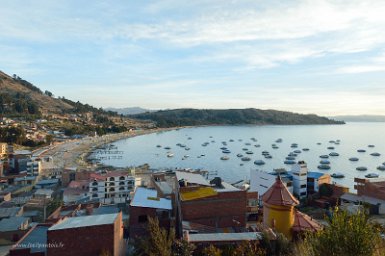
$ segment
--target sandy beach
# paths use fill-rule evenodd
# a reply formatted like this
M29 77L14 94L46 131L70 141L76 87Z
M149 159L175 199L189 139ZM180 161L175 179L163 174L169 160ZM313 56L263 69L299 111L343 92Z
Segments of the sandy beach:
M87 137L80 139L76 139L68 141L52 146L47 150L42 153L42 156L52 156L53 160L54 167L59 169L64 168L93 168L86 160L87 156L91 153L93 149L112 142L127 138L159 132L162 132L174 129L176 128L166 128L162 129L158 128L159 129L138 130L115 134L109 134L101 136L93 137Z

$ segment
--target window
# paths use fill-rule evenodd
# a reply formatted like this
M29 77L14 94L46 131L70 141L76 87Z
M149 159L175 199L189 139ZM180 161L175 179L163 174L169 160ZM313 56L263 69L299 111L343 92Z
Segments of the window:
M125 188L124 187L120 187L119 190L122 191L120 190L125 190Z
M139 216L138 217L138 222L141 223L146 223L148 220L147 215L141 215Z
M93 186L97 186L98 184L95 180L92 184Z
M99 189L95 188L92 188L92 191L97 191Z
M110 191L111 192L115 192L115 188L110 188L109 192Z
M114 177L110 177L109 181L110 180L111 181L115 181L115 178Z
M114 182L110 182L109 185L110 186L115 186L115 183Z
M124 175L123 177L122 175L119 179L119 180L123 180L124 182L125 178Z
M299 187L301 188L306 188L307 186L308 185L304 184Z
M125 183L126 182L123 181L119 182L119 185L125 185Z
M98 193L97 195L96 193L91 196L93 197L98 197Z

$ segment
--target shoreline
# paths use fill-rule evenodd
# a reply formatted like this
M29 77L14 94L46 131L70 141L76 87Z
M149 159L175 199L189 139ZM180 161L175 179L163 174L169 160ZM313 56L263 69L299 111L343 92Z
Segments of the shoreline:
M88 169L89 168L95 168L95 166L91 166L91 164L87 161L87 157L92 153L93 149L121 140L138 136L161 132L174 130L179 129L185 127L177 127L173 128L159 128L143 130L139 130L131 131L115 134L111 134L103 135L99 137L86 137L81 139L77 139L64 142L56 145L50 148L40 155L45 156L52 156L54 160L54 164L55 168L60 168L64 169L69 168L73 169L82 168Z

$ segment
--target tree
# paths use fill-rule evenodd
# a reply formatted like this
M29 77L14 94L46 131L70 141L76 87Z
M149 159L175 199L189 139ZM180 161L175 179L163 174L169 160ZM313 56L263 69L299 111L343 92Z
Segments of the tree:
M266 251L262 248L259 242L260 241L243 241L239 246L235 248L232 254L234 256L264 256L266 255Z
M220 256L222 255L222 251L218 248L216 247L212 244L209 245L211 246L205 247L202 251L202 255L207 256Z
M47 90L45 90L44 94L50 97L53 97L53 93Z
M377 228L368 220L368 216L362 210L354 214L350 214L346 211L342 211L337 208L333 212L332 219L328 220L329 224L324 230L314 234L307 234L302 242L297 245L296 254L300 255L311 256L315 255L344 256L354 255L357 256L367 256L380 255L380 247L381 239Z
M158 219L149 217L148 220L148 224L147 229L149 233L147 237L143 239L139 239L135 245L135 255L158 256L169 256L173 254L173 245L175 238L175 232L172 228L168 231L160 227Z
M196 247L196 246L183 239L181 240L176 240L174 244L173 251L173 255L176 256L192 256Z
M47 134L45 140L46 143L50 145L52 143L53 139L53 135L49 134Z

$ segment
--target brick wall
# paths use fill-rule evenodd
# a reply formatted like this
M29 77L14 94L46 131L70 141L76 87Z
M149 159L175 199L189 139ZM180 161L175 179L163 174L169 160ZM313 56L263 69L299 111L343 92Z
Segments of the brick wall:
M221 192L216 196L186 201L181 202L182 217L184 221L189 221L218 228L231 227L244 227L246 221L247 191L236 191L234 192Z
M49 247L47 250L47 256L65 256L69 255L86 256L92 256L99 255L104 250L110 251L111 255L117 256L122 254L122 251L119 249L123 243L122 239L123 237L123 230L121 216L121 212L113 224L91 226L58 230L54 230L48 231L48 236L47 241L48 245L58 244L62 243L63 247Z
M170 228L170 218L169 218L165 216L165 218L159 218L157 215L157 209L153 208L141 207L136 207L130 206L129 211L130 216L129 221L129 232L130 238L133 238L141 236L147 234L147 222L140 222L139 219L140 216L145 216L149 217L154 218L158 217L159 223L161 227L168 229Z
M367 181L364 179L357 179L356 177L355 182L357 182L357 183L355 187L357 190L357 194L360 196L367 196L383 200L385 200L385 182L371 182Z

